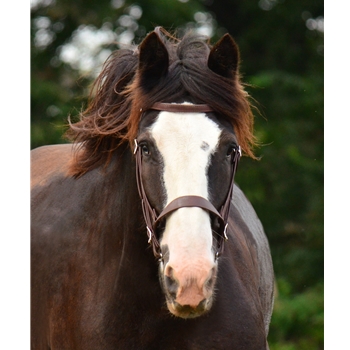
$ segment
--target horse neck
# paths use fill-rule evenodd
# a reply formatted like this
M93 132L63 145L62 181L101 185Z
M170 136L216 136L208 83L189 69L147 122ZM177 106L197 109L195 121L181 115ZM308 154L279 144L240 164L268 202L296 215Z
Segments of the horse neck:
M146 228L142 212L141 201L137 190L135 160L134 156L128 147L122 147L116 151L105 173L106 180L106 185L109 189L107 195L110 199L108 205L108 210L111 216L110 225L107 230L105 239L109 242L106 246L110 254L112 254L111 258L119 260L117 265L116 286L125 283L141 282L145 276L152 276L158 287L157 264L150 248L147 244L147 239Z

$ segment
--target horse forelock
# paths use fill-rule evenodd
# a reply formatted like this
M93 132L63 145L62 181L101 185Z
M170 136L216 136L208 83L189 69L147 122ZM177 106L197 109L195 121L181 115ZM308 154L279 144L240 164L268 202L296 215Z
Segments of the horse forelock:
M81 174L99 165L108 162L112 154L120 145L128 142L132 143L137 134L142 111L149 109L155 102L181 102L204 103L209 105L223 118L229 121L233 126L239 142L246 155L255 158L252 149L256 142L253 133L253 116L248 94L244 90L238 74L232 79L225 78L215 73L208 68L208 58L211 48L205 37L188 32L181 41L168 36L160 36L167 49L169 56L169 66L166 76L153 88L149 91L145 90L140 81L142 70L138 69L139 54L138 49L120 50L111 55L106 62L102 71L93 86L88 107L80 116L80 120L74 124L70 123L70 129L67 134L69 138L82 143L84 149L76 160L74 167L77 175Z

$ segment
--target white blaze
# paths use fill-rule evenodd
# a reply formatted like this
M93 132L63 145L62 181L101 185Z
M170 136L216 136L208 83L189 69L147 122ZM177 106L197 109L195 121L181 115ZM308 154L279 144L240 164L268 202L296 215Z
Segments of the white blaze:
M157 147L163 158L164 164L164 173L163 177L167 198L167 205L178 196L195 195L208 199L208 179L206 175L211 156L215 151L219 141L221 131L217 124L210 119L203 113L174 113L162 111L151 129L151 133L156 142ZM206 264L213 259L211 251L212 245L212 234L209 214L201 208L192 208L182 208L175 211L168 217L165 231L161 243L169 245L171 263L173 268L183 269L187 261L191 266L191 273L202 267L196 265Z

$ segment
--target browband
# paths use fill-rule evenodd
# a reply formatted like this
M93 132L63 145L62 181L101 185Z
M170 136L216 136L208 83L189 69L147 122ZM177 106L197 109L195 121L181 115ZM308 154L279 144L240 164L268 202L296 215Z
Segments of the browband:
M205 104L183 104L167 103L155 102L149 109L161 111L173 112L186 113L199 113L212 112L214 111L209 105Z

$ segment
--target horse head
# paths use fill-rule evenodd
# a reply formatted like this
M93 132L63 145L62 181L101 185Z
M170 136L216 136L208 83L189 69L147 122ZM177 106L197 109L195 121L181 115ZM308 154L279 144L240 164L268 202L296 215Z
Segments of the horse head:
M209 311L213 303L215 292L215 284L218 271L218 258L222 251L226 231L227 217L231 198L234 174L240 154L239 140L227 111L217 108L226 97L214 88L228 86L232 90L237 88L239 56L237 45L229 35L225 35L212 49L204 42L184 40L178 45L167 43L157 30L147 36L139 47L139 62L133 89L138 92L134 108L140 112L140 119L135 137L138 186L143 205L149 240L159 261L159 275L169 311L176 316L184 318L191 318L199 316ZM201 90L200 80L209 82Z

